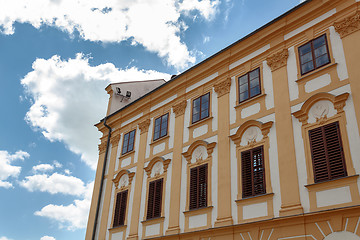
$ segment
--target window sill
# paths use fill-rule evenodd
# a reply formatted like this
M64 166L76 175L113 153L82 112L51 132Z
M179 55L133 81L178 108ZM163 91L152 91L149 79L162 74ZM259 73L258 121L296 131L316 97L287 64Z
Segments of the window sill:
M213 119L213 118L214 117L210 116L206 118L191 124L188 128L190 129L200 125L204 123Z
M160 143L169 139L171 137L168 135L165 136L152 141L149 145L152 145Z
M123 225L114 227L108 229L111 233L118 232L125 230L127 227L127 225Z
M135 150L133 150L131 151L126 153L120 156L119 159L122 159L135 153Z
M262 201L267 200L273 197L274 193L264 193L266 194L257 195L244 198L236 200L234 201L238 204L242 204L253 201Z
M337 65L337 63L331 63L326 65L325 65L317 69L305 74L299 77L295 82L300 83L305 82L312 79L324 74L325 71L328 70L335 68Z
M246 100L242 102L237 104L234 108L236 109L240 107L243 107L245 105L250 105L251 103L251 102L262 99L263 98L265 98L266 94L264 93L265 94L261 94Z
M159 217L148 219L141 221L141 223L146 225L150 225L162 222L164 221L165 217L161 216L162 217Z
M206 206L208 207L204 207L195 209L187 210L183 212L186 215L195 215L205 213L211 211L213 208L213 206Z
M344 177L321 182L309 184L304 186L310 190L314 190L330 186L343 186L344 184L348 184L353 182L357 182L357 178L360 176L357 174L355 175L353 175Z

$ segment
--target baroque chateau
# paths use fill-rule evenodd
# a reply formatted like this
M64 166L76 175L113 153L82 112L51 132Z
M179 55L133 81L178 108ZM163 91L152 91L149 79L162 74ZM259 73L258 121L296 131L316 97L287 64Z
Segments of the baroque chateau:
M151 80L110 84L106 89L109 96L106 116L95 125L102 134L95 182L86 235L86 240L182 239L187 240L233 239L240 240L323 240L360 240L360 77L360 0L310 0L301 4L207 59L169 80Z

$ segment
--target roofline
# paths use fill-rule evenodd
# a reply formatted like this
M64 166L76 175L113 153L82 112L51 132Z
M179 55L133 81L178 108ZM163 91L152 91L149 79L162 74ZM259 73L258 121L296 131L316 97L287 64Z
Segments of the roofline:
M202 61L186 70L158 87L147 93L141 97L130 103L122 108L107 116L105 117L109 118L121 111L127 108L156 91L161 88L173 81L174 81L200 65L208 61L226 51L230 48L239 43L245 40L255 34L264 29L283 18L293 12L300 8L304 5L314 0L306 0L274 19L257 29L228 46L214 54ZM99 123L101 123L106 118L102 118Z

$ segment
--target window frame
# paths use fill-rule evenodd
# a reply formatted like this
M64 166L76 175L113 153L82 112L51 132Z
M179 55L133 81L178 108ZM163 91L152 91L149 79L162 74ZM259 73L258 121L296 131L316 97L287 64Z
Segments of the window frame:
M242 192L242 198L246 198L264 194L266 194L266 180L265 171L266 173L265 166L264 147L265 146L261 145L250 149L245 150L241 152L241 166ZM256 185L258 185L259 184L255 184L254 174L256 171L254 168L254 162L253 155L255 151L259 150L260 148L261 154L261 160L260 158L261 164L262 177L261 188L262 188L261 192L256 192ZM249 160L250 162L251 175L249 180L246 178L245 171L247 171L250 169L245 169L245 161L246 161ZM244 159L244 155L247 153L250 153L250 158L248 159ZM246 193L245 189L249 189L247 188L251 188L251 194ZM250 183L248 182L250 179Z
M160 179L153 180L149 182L148 187L147 209L146 216L146 220L148 220L161 217L162 213L162 201L163 195L164 179L162 178L158 178ZM151 185L154 184L154 190L155 191L151 192ZM159 208L158 212L156 212L155 207L156 209L156 204L157 204ZM160 191L160 195L158 199L157 193L158 189ZM151 202L152 200L153 205L151 209L150 207ZM157 188L159 184L160 182L160 188ZM152 199L151 197L152 195Z
M165 113L167 114L164 114L155 119L154 120L153 138L153 141L155 141L165 137L168 136L169 124L169 113ZM162 136L161 137L162 122L162 118L165 116L167 116L166 127L166 134ZM157 120L160 119L160 124L159 137L155 138L156 121Z
M124 133L122 145L121 155L124 155L130 152L134 151L135 145L135 139L136 133L136 129L134 129L130 131L125 134ZM132 143L132 149L129 150L130 134L132 134L130 133L134 132L134 135ZM129 136L127 139L126 147L126 151L124 153L124 149L125 141L126 136Z
M208 167L208 163L207 163L194 167L190 168L190 174L189 195L189 210L193 210L208 207L208 186L209 188L208 179L209 179L208 174L209 174ZM205 174L205 176L202 182L200 182L200 169L201 169L204 168ZM205 192L202 197L200 196L201 192L201 188L200 184L205 184L206 190L205 188ZM192 181L193 177L193 173L196 169L197 170L196 175L197 173L196 180ZM194 183L196 183L196 196L191 195L195 192L191 190L194 188ZM194 201L194 197L196 197L195 203Z
M191 123L194 124L210 117L211 99L210 91L192 100L191 113ZM208 96L208 107L207 116L201 118L202 106L202 98L206 96L207 94ZM194 120L194 102L199 99L200 99L199 107L200 105L199 114L199 119L195 121Z
M298 57L299 65L300 76L303 76L314 71L323 67L331 63L332 61L332 57L329 50L329 44L330 44L328 40L327 33L325 33L321 35L316 37L309 41L301 45L297 48L297 53ZM322 37L326 38L325 39L326 53L328 58L328 62L323 64L319 66L316 66L315 50L313 46L313 42ZM300 49L310 43L311 49L311 53L313 65L313 69L306 72L303 72L302 67L302 62L301 58Z
M116 193L116 197L114 209L113 224L113 228L118 227L124 226L125 225L126 215L127 210L128 206L127 206L129 195L129 191L130 190L126 189ZM124 203L125 205L123 212L121 212L122 206ZM121 198L121 200L119 200L119 209L117 202L118 204L119 194ZM126 192L125 200L123 200L124 195ZM117 216L119 220L117 221L116 222ZM121 215L122 214L124 215Z
M238 100L238 104L240 104L258 96L262 94L262 86L261 81L262 79L261 66L257 67L252 70L251 70L246 73L239 76L237 76L237 85L238 89L237 90ZM258 79L259 89L259 93L255 94L254 96L250 96L250 92L251 88L250 85L250 77L249 79L250 73L255 72L253 71L258 71ZM241 96L240 87L240 78L245 77L243 76L247 76L247 83L248 87L247 89L248 93L248 97L246 99L242 100L240 100L240 94Z
M345 159L345 156L343 148L343 143L340 130L340 125L339 121L333 121L335 122L328 123L318 127L308 130L309 138L309 143L311 155L312 165L313 174L315 183L319 183L341 178L348 176ZM338 170L343 172L343 175L339 176L333 176L331 166L332 159L329 155L328 144L327 139L326 132L325 128L331 126L329 125L334 125L337 133L337 138L339 149L336 149L336 153L340 155L341 167L342 169ZM311 132L320 131L321 131L321 136L323 144L323 148L321 149L325 155L325 160L321 159L320 161L316 161L314 157L314 150L313 145L315 140L312 137ZM319 165L326 163L326 172L327 178L323 177L321 178L318 168L322 168ZM320 139L315 139L318 140Z

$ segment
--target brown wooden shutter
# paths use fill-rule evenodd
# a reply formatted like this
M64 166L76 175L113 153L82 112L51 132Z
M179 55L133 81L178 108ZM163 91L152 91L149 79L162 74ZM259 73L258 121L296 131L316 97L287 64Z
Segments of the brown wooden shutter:
M113 225L113 227L120 226L124 225L125 219L126 210L127 200L128 190L117 193L115 209Z
M310 145L313 163L314 179L315 182L319 182L338 178L342 177L347 176L344 157L342 144L340 131L338 122L334 122L311 130L309 132Z
M204 207L208 206L207 205L207 174L208 176L207 164L206 164L190 169L190 198L189 209L194 209Z
M149 219L162 216L161 215L162 196L163 184L163 180L161 177L161 179L153 181L149 183L149 187L147 215L147 219Z
M265 180L264 164L263 155L263 146L261 146L256 148L245 151L241 153L242 175L242 188L243 198L246 197L257 195L261 194L266 193Z

